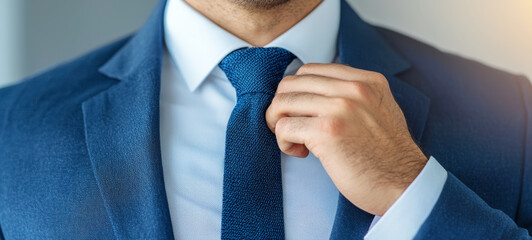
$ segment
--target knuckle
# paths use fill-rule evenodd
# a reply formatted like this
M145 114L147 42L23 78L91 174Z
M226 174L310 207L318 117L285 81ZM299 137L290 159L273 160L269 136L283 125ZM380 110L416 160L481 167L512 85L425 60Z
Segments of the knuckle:
M287 89L287 85L288 85L286 77L281 81L280 80L279 85L278 83L276 91L277 93L282 91L286 89Z
M388 82L387 79L382 73L374 72L374 76L372 77L378 86L379 85L384 86L388 86Z
M266 116L269 116L275 119L279 118L283 113L285 98L286 100L286 94L280 93L282 94L276 94L272 100L272 101L266 112L268 115Z
M371 90L368 85L364 84L366 83L361 82L353 81L355 82L350 82L350 88L351 92L352 92L359 97L364 98L366 98L370 96L371 94Z
M312 63L309 63L302 65L298 70L296 74L302 74L310 72L311 69L315 67L316 64Z
M269 128L270 127L272 130L274 126L272 126L276 118L276 111L277 111L274 105L270 105L266 110L265 115L266 122Z
M287 82L295 80L297 77L296 75L288 75L284 77L280 83L280 84L284 82Z
M331 118L324 118L320 123L320 130L327 136L328 136L332 137L341 135L343 131L344 127L342 121L337 118L329 117Z
M275 136L278 144L279 149L283 152L285 152L287 149L287 145L285 139L286 134L282 131L284 130L276 130Z
M353 106L353 104L350 99L344 98L333 98L332 101L332 105L334 109L340 112L345 112L343 111L350 110Z
M282 144L282 143L278 145L281 152L286 153L287 153L288 149L289 151L289 146L286 144ZM278 139L278 142L282 142L282 140L280 139Z
M286 104L291 104L294 100L294 99L297 95L297 93L281 93L279 97L279 101Z
M272 114L273 112L274 114L274 109L275 111L273 104L270 104L267 108L265 112L265 116L267 121L268 119Z
M278 108L276 107L279 106L283 102L286 97L286 94L284 93L277 93L272 100L272 103L270 105L274 110Z
M276 91L278 92L280 91L289 89L290 83L298 76L293 75L289 75L285 77L279 82L279 83Z
M378 81L383 82L381 81L386 81L386 77L381 73L377 72L373 72L373 78Z
M287 118L282 118L278 120L275 126L276 132L276 134L278 134L281 139L282 137L284 132L287 130L289 122L288 120L290 120ZM278 131L280 133L277 133Z

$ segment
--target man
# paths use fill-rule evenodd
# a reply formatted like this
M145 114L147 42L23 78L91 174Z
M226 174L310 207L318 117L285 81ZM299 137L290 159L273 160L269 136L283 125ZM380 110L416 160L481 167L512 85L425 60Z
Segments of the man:
M525 239L529 239L532 222L532 90L528 80L444 53L400 34L365 24L345 2L338 0L215 0L168 0L160 3L144 27L133 36L114 43L13 86L0 90L0 197L0 225L4 239L67 238L96 239L214 239L280 239Z

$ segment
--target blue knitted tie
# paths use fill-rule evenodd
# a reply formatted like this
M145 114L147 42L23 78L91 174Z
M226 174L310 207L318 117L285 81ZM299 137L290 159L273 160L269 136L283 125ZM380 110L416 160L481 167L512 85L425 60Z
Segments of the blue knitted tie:
M284 239L284 233L282 187L280 152L274 135L267 126L265 119L265 112L272 100L278 85L287 67L295 57L291 52L281 48L250 48L237 50L229 54L220 62L219 66L225 73L231 83L235 87L237 95L237 103L232 113L227 126L223 190L222 225L222 239Z

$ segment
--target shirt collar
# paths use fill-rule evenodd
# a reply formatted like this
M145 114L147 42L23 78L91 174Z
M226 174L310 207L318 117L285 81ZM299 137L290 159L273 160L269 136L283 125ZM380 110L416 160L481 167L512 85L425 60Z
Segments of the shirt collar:
M239 48L251 47L250 44L238 38L215 24L192 8L182 0L169 0L166 6L164 20L164 29L166 46L178 70L182 75L191 92L197 89L210 73L227 54ZM280 47L286 49L294 54L304 63L329 63L333 61L337 50L337 38L340 20L340 0L325 0L302 20L270 43L265 47Z

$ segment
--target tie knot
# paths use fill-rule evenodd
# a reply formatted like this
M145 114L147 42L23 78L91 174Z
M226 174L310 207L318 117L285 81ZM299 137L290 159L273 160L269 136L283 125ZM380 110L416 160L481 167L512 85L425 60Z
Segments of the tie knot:
M218 65L224 72L231 83L235 88L238 96L248 93L264 93L272 95L274 94L280 81L281 80L288 65L292 62L295 57L292 53L282 48L266 48L255 47L251 48L236 50L227 55Z

